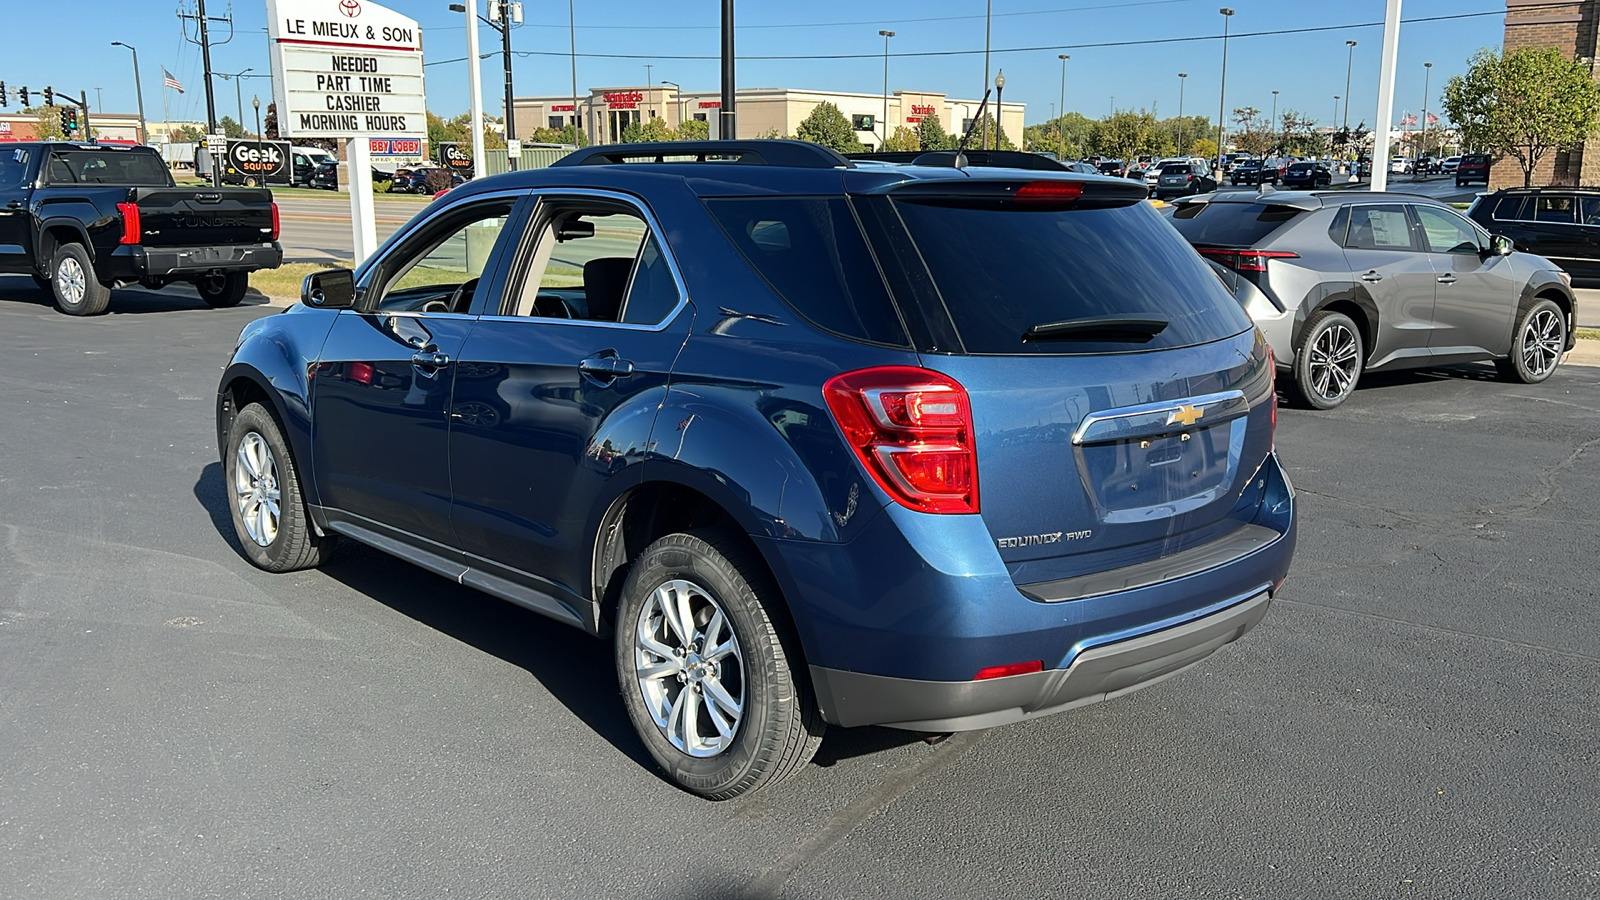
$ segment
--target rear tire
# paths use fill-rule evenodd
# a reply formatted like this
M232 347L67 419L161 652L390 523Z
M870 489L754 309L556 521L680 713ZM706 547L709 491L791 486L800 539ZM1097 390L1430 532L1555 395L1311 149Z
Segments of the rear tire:
M1496 367L1502 379L1516 383L1533 384L1547 380L1558 366L1562 355L1566 352L1567 334L1567 321L1558 306L1552 300L1540 299L1519 314L1513 337L1510 355L1504 359L1496 360Z
M804 767L816 751L825 729L797 641L779 606L783 600L754 552L720 531L708 529L663 536L644 550L632 566L621 591L615 630L615 661L623 703L647 750L671 779L686 790L714 800L729 799L777 782Z
M1335 408L1344 402L1354 390L1362 372L1364 361L1364 348L1360 331L1349 317L1339 312L1325 310L1311 315L1303 329L1293 364L1290 395L1298 405L1323 410Z
M202 278L194 284L202 300L213 308L229 308L239 305L248 290L248 274L243 272L232 272L224 275Z
M275 419L263 405L252 402L239 411L231 423L224 458L225 488L235 533L249 562L268 572L281 573L321 566L331 555L336 545L335 536L318 537L310 521L294 461Z
M69 243L59 246L52 262L50 280L57 307L63 313L76 316L92 316L104 313L109 305L111 290L97 279L88 252L81 244Z

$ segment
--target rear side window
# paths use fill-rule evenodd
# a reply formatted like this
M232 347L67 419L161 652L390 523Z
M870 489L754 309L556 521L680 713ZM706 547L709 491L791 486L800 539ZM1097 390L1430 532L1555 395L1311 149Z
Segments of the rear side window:
M1416 250L1409 220L1402 205L1372 205L1351 208L1350 223L1345 246L1350 249L1367 250Z
M899 346L909 343L881 276L848 203L842 198L758 198L711 198L705 204L746 259L789 305L816 326L849 338Z
M1575 220L1573 208L1575 198L1570 195L1562 195L1542 194L1535 197L1535 220L1542 222L1572 224Z
M1521 211L1528 198L1524 195L1508 195L1500 197L1491 213L1495 220L1510 221L1524 218Z
M1592 226L1600 225L1600 197L1590 196L1580 197L1580 206L1579 215L1581 224Z
M1172 225L1192 244L1199 246L1249 247L1258 244L1274 232L1302 214L1302 210L1281 205L1250 203L1214 202L1213 203L1181 204L1174 211L1171 218Z
M978 208L898 200L895 205L926 265L966 351L977 354L1053 354L1162 349L1187 346L1225 338L1251 328L1249 319L1198 255L1173 233L1148 204L1099 209L1029 210ZM1023 334L1033 327L1053 322L1103 316L1153 317L1168 321L1165 329L1146 342L1023 341Z

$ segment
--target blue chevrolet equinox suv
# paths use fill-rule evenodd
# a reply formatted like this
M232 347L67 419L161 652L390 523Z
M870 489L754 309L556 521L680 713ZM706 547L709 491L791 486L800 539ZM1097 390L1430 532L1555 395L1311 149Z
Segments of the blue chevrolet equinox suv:
M940 733L998 726L1117 696L1190 667L1257 625L1286 576L1295 543L1294 492L1274 453L1274 361L1248 317L1199 256L1146 202L1142 183L1062 171L972 166L949 153L902 164L848 159L815 145L782 141L612 145L576 151L552 167L477 180L431 203L358 268L309 275L300 305L247 326L220 383L216 420L234 526L246 557L264 570L284 573L325 562L338 539L356 541L612 641L621 697L647 751L681 788L720 800L772 783L808 763L829 723Z

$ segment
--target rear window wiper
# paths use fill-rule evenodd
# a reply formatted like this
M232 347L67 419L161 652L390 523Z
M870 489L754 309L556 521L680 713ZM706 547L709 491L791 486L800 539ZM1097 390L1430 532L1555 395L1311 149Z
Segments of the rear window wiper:
M1041 323L1030 327L1022 336L1023 342L1042 341L1064 341L1145 343L1161 333L1169 324L1167 320L1151 317L1113 316L1101 316Z

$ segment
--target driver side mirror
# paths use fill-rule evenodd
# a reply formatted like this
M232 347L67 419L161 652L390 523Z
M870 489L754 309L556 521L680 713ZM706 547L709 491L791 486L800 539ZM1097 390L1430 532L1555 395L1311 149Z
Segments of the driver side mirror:
M306 276L302 285L301 303L313 308L324 309L341 309L353 307L355 302L355 288L354 273L351 269L335 268L312 273Z
M1489 248L1489 255L1496 256L1508 256L1515 251L1514 242L1509 238L1503 235L1492 235Z

